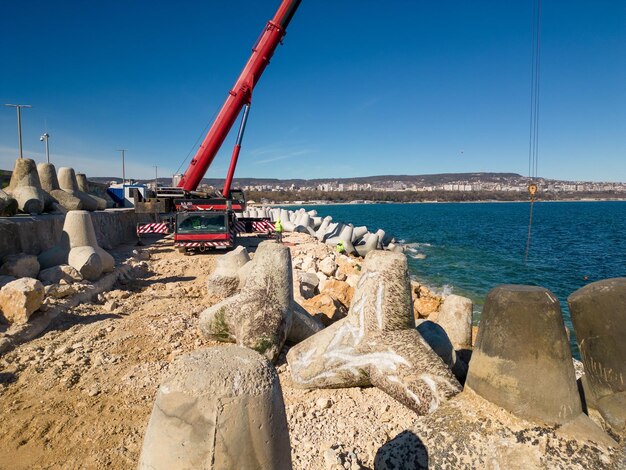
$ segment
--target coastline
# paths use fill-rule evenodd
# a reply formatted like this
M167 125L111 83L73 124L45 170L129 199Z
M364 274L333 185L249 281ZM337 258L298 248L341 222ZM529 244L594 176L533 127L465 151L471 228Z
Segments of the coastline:
M286 207L317 206L349 206L372 205L395 205L438 204L487 204L491 203L498 204L527 204L531 201L511 200L512 201L493 200L463 201L435 201L392 202L394 201L369 201L363 202L359 201L347 202L313 201L309 202L305 201L300 201L296 203L277 203L271 204L251 203L250 206L255 207ZM626 202L626 198L606 199L591 199L585 198L583 199L567 199L545 200L538 200L534 202L538 204L555 203L572 203L583 202L587 203L594 202Z

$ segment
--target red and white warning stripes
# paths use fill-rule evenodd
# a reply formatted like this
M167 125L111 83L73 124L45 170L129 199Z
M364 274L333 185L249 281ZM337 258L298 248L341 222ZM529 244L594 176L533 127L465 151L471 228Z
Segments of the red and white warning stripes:
M166 223L150 223L146 224L137 224L137 234L149 234L151 233L166 234L170 232Z
M258 232L259 233L274 232L274 224L268 219L261 219L255 220L245 219L243 220L237 220L235 223L235 228L238 233Z
M201 247L210 248L226 248L232 246L232 241L219 241L213 242L207 241L205 242L179 242L175 243L175 247L196 248L203 248Z
M253 230L256 232L269 232L267 231L273 232L275 228L273 223L269 220L261 220L259 221L254 221L252 222Z

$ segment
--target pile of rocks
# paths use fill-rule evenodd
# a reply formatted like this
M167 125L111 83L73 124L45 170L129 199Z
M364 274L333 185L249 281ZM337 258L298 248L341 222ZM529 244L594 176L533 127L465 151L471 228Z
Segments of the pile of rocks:
M84 174L76 175L72 168L60 168L57 176L54 165L47 163L35 164L34 160L24 158L16 160L9 185L4 191L0 189L0 216L13 216L19 212L32 215L36 215L45 212L65 212L75 210L102 210L108 207L113 207L114 203L110 198L106 199L90 194L88 181Z
M32 315L43 307L45 298L52 300L68 297L78 291L72 284L98 280L102 274L112 272L115 268L115 259L98 245L89 212L76 210L66 213L61 243L53 248L42 253L37 256L25 254L10 255L4 258L0 270L0 317L10 324L21 325L27 323Z

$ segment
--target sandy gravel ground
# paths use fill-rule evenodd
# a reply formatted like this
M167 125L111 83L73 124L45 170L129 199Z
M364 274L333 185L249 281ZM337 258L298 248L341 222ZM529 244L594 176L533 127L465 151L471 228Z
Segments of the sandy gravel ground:
M159 383L174 358L194 349L217 345L201 338L197 325L199 313L217 301L205 295L204 284L218 254L183 256L173 250L169 241L163 240L146 249L152 256L144 269L136 269L137 278L117 284L114 290L103 295L94 303L83 304L61 315L43 335L0 357L0 469L103 468L126 469L136 467L146 426ZM382 444L410 426L416 417L412 412L375 388L306 391L293 388L283 351L278 367L288 415L294 468L311 470L373 468L374 456ZM121 247L116 255L129 254L132 247Z

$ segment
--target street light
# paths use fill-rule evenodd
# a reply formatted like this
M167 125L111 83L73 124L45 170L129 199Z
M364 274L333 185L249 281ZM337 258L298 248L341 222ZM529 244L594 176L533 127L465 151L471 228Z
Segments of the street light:
M46 157L48 165L50 163L49 150L49 145L48 140L50 136L46 131L40 138L40 141L45 141Z
M122 180L123 178L122 184L124 188L124 186L126 181L125 174L125 151L127 151L127 149L119 149L115 150L121 152L122 158Z
M22 159L23 157L22 143L21 122L21 108L32 108L32 105L9 104L5 104L5 106L10 107L15 107L17 110L18 137L19 158Z

